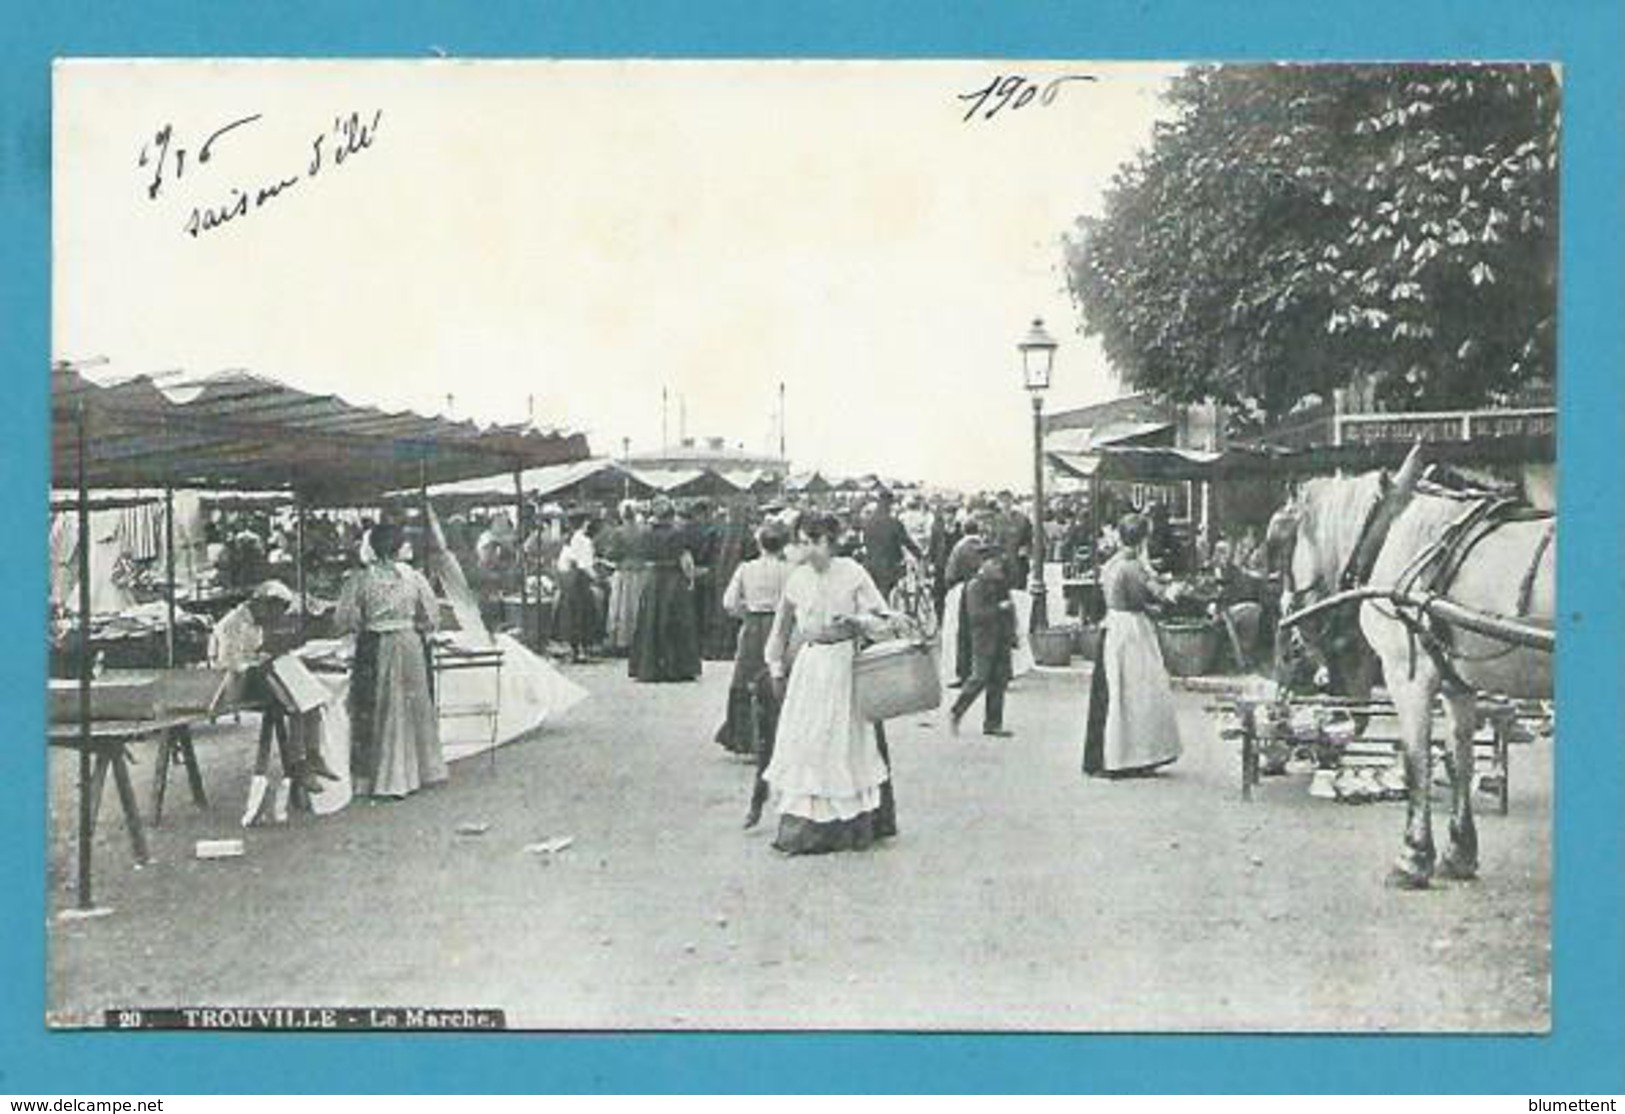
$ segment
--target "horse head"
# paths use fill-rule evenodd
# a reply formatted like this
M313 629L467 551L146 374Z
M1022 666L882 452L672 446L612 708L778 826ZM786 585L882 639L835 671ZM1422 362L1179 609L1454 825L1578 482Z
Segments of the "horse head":
M1272 519L1266 536L1273 568L1282 578L1282 615L1289 615L1361 582L1370 570L1392 523L1409 504L1422 470L1420 444L1416 445L1393 477L1380 470L1351 477L1325 477L1308 480ZM1326 619L1307 622L1294 629L1293 648L1318 664L1335 691L1358 694L1374 671L1375 659L1354 622L1334 614Z
M1350 477L1325 477L1308 480L1270 523L1271 536L1280 535L1279 547L1286 614L1360 583L1370 570L1394 520L1409 505L1422 471L1421 444L1414 446L1397 473L1372 472Z

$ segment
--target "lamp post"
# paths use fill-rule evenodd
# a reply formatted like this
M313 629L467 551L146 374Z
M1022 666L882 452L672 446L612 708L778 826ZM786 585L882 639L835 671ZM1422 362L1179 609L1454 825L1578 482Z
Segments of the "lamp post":
M1033 489L1031 586L1032 606L1031 627L1034 631L1047 629L1046 587L1044 575L1047 556L1047 542L1044 532L1043 393L1050 385L1057 343L1045 330L1042 319L1035 318L1029 331L1017 346L1022 358L1024 385L1031 398L1033 422Z

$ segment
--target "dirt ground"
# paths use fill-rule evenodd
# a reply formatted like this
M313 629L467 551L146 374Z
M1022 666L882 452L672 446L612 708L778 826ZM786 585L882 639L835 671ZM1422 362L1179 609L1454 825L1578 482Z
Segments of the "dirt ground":
M573 668L593 698L530 738L453 766L451 784L396 804L359 803L331 818L298 817L284 828L238 829L255 729L223 723L198 735L211 806L199 811L174 780L150 867L134 870L111 786L96 844L97 898L111 916L51 925L50 997L58 1023L98 1023L103 1008L133 1005L425 1005L505 1007L510 1025L534 1028L778 1028L1128 1030L1544 1031L1549 1027L1551 747L1543 742L1514 749L1510 816L1481 816L1482 880L1405 894L1381 885L1404 819L1402 804L1344 805L1308 798L1306 777L1267 780L1251 804L1239 801L1236 743L1221 740L1199 694L1180 695L1187 754L1167 775L1138 782L1091 782L1078 773L1087 675L1049 672L1017 683L1007 717L1015 739L952 738L937 723L894 721L890 730L902 836L872 853L785 860L770 849L772 825L741 831L751 769L709 741L725 701L729 666L709 663L700 684L635 686L616 662ZM52 908L72 905L73 763L53 754ZM191 856L196 839L240 836L248 842L244 858L200 862ZM151 746L140 747L136 787L150 812ZM575 843L553 856L525 852L525 845L564 835ZM483 836L457 834L464 822L490 824Z

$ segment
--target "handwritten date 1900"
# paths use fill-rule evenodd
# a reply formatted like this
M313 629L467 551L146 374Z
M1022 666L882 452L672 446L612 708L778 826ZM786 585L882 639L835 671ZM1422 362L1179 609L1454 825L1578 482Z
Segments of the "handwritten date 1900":
M961 120L968 123L980 115L980 119L989 120L1007 107L1013 111L1029 106L1035 99L1043 106L1053 103L1061 87L1069 82L1092 82L1097 79L1090 75L1069 75L1056 78L1040 85L1022 75L1002 75L995 75L987 85L970 93L959 94L957 99L970 104Z

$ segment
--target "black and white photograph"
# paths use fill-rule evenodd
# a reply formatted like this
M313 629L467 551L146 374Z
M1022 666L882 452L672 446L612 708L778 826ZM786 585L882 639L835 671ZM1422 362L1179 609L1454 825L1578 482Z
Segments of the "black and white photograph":
M1308 63L1048 60L287 60L67 58L55 64L51 110L51 297L46 1025L57 1028L1547 1034L1551 1032L1560 68L1543 60Z

